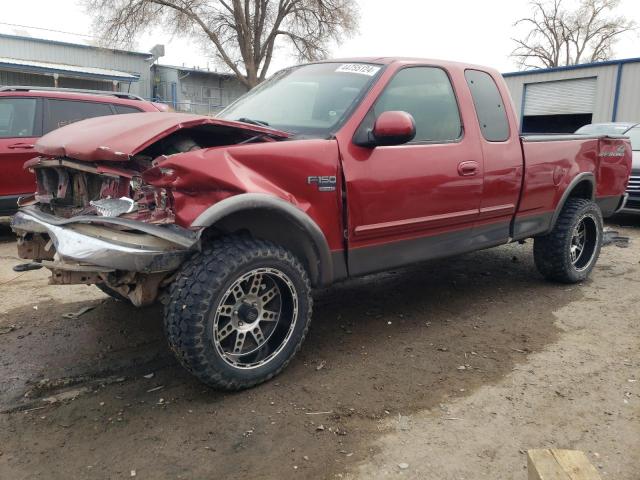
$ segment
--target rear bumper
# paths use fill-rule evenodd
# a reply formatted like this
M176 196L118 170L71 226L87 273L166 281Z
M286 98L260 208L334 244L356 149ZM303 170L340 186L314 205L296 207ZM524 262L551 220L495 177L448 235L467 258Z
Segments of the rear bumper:
M27 207L20 210L13 218L11 224L12 228L23 242L29 242L32 234L39 234L51 240L48 254L44 256L40 247L38 255L43 258L24 257L39 260L54 259L59 266L69 263L71 265L94 266L114 270L148 273L163 272L175 270L193 250L197 249L199 245L198 234L176 226L156 226L124 219L90 216L76 217L64 219L44 213L32 207ZM38 248L29 250L36 252Z

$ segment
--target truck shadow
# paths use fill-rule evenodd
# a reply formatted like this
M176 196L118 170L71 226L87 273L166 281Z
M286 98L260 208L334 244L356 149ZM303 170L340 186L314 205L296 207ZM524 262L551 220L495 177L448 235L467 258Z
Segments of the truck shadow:
M25 306L6 313L19 328L4 335L0 410L40 407L42 399L73 387L88 386L89 394L45 408L48 426L38 426L39 438L56 437L59 422L75 425L64 433L68 451L77 451L89 444L126 471L137 450L153 446L159 439L173 454L152 456L144 465L149 473L188 472L190 477L205 476L214 469L222 479L243 473L249 477L282 475L284 462L314 451L314 461L306 465L308 477L324 476L323 472L363 458L369 453L361 450L350 458L338 452L353 452L365 436L377 434L379 418L430 408L502 378L531 352L539 350L556 339L553 311L581 297L579 287L548 284L534 270L529 246L512 245L349 281L315 293L314 321L302 350L279 377L257 388L234 394L215 392L202 386L177 364L166 347L163 335L160 306L138 310L112 299L88 302L96 308L74 320L62 320L62 314L79 310L86 302L64 303L49 302L36 312ZM33 428L24 415L13 419L12 427L25 433L21 448L34 450L26 443ZM85 467L80 455L62 455L69 472ZM209 449L195 452L190 446L195 441ZM121 411L127 420L112 429ZM100 399L111 407L107 414L98 405ZM102 419L104 424L95 432L95 419ZM174 432L167 439L160 430ZM273 442L275 434L283 441Z
M613 228L620 227L627 228L640 228L640 214L636 215L628 214L620 214L606 220L604 225Z
M0 223L0 243L4 243L11 242L15 241L15 235L11 229L8 223Z
M554 339L551 311L580 296L575 289L544 283L536 272L527 249L510 245L502 249L485 251L351 280L316 292L313 324L302 351L278 380L280 385L299 385L310 382L305 388L321 394L316 379L331 380L332 388L342 391L370 392L359 403L376 412L404 407L395 394L395 389L402 389L407 397L413 397L441 382L441 376L451 367L456 368L473 360L476 377L487 379L496 372L497 357L512 358L537 349ZM137 309L125 303L106 298L87 302L61 303L51 300L35 311L29 306L14 309L6 314L15 330L3 335L5 360L0 367L0 405L10 405L20 398L34 399L68 386L89 382L95 384L115 376L129 378L140 377L150 372L177 366L165 343L162 327L162 309L160 305ZM179 368L172 380L192 388L200 385ZM77 319L64 319L63 314L77 311L86 306L95 307ZM454 391L467 380L458 374L451 379L450 390ZM332 393L337 402L341 394Z

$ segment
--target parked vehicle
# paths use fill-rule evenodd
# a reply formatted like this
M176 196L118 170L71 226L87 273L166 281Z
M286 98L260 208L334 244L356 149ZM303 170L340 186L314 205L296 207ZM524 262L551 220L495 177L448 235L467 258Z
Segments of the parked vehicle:
M628 198L621 212L628 213L640 214L640 123L618 122L612 123L599 123L586 125L577 130L575 133L589 135L598 134L621 135L630 137L633 154L632 170L627 189Z
M164 320L169 345L184 366L207 385L230 390L250 387L277 375L298 351L308 330L312 311L311 289L347 278L534 237L534 260L540 272L550 280L571 283L583 281L594 268L602 244L603 216L612 215L622 204L631 166L630 141L603 135L536 136L521 138L505 82L497 71L482 67L442 61L381 58L319 62L281 71L224 110L217 119L185 114L134 114L119 118L94 118L56 130L37 141L39 156L25 165L37 173L38 191L23 202L13 221L20 257L38 261L52 271L52 284L93 283L112 295L142 306L161 298L166 302Z
M84 119L99 116L148 111L155 112L166 110L166 106L145 101L141 98L131 94L116 92L76 90L58 88L9 86L0 88L0 172L0 216L11 215L17 211L17 201L20 196L32 194L36 187L35 177L32 172L23 169L24 163L35 156L34 144L39 137L57 128Z

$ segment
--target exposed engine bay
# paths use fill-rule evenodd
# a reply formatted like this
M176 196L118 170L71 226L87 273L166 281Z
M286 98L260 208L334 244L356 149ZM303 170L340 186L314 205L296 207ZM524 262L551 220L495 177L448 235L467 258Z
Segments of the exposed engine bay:
M188 128L177 129L140 150L127 156L126 161L104 160L89 161L63 156L41 155L24 164L36 174L37 189L34 195L19 199L21 210L14 218L12 226L18 235L18 250L21 258L30 259L52 271L50 283L57 284L83 283L100 285L114 291L138 305L152 303L186 257L199 248L199 232L175 225L174 200L170 189L152 185L158 179L172 176L172 171L162 167L163 161L173 156L206 148L237 144L275 141L272 137L263 133L227 126L206 123ZM122 153L110 151L109 147L98 147L97 151L104 150L106 159Z
M33 197L21 200L20 206L28 205L37 203L42 211L63 218L69 218L79 215L91 215L128 218L155 223L172 223L173 219L170 202L165 191L144 183L141 173L154 167L151 158L138 155L133 158L126 168L114 162L94 164L63 158L50 159L38 158L29 166L35 172L37 183L37 191Z
M203 125L177 131L163 138L131 157L124 167L121 162L105 161L93 163L66 158L52 158L38 157L24 165L33 170L37 180L37 190L35 195L21 200L20 206L38 204L42 211L64 218L69 218L78 215L91 215L127 218L158 224L174 222L171 194L166 189L152 187L148 181L160 173L165 175L160 166L163 160L177 154L224 145L249 143L272 140L268 136L231 128L215 126L215 135L211 125Z

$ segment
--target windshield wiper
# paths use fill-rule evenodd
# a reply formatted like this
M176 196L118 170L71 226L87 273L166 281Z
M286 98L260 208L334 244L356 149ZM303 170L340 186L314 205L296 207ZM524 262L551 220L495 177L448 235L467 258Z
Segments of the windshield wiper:
M235 120L244 123L246 123L261 126L269 126L269 122L253 119L251 119L246 117L242 117Z

